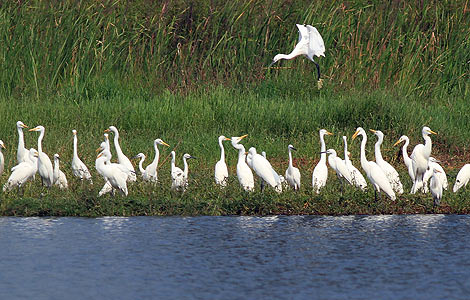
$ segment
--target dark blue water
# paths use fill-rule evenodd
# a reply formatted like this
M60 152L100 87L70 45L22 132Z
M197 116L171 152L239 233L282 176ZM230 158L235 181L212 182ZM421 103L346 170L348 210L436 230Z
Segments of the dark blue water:
M470 295L470 217L453 215L408 216L286 217L171 217L99 218L95 219L75 218L0 218L0 299L215 299L438 299L468 299Z

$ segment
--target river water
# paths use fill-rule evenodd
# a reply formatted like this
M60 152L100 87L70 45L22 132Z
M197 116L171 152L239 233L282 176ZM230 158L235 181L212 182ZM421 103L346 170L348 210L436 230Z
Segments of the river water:
M327 299L470 299L470 217L462 215L396 215L390 216L355 216L333 217L309 216L236 217L169 217L39 218L0 218L0 299Z

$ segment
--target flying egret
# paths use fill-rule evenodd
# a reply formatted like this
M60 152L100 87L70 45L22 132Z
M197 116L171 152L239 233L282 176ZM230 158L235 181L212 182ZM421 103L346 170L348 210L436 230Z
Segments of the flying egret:
M247 158L247 162L254 172L268 184L275 189L278 193L282 192L282 186L280 178L267 159L262 156L263 155L258 154L255 148L251 147L248 152Z
M131 162L127 157L122 151L119 142L119 133L116 127L114 126L110 126L109 128L104 131L107 132L113 132L114 134L114 145L116 150L118 161L118 163L123 165L129 169L129 170L133 171L128 178L129 181L136 181L136 177L135 170Z
M123 165L113 163L109 164L105 164L105 162L111 159L111 155L110 151L102 146L96 151L101 151L98 155L95 163L95 167L99 174L103 176L106 181L111 185L113 189L117 190L125 196L129 195L128 194L127 181L129 176L132 172ZM107 143L103 142L102 145Z
M228 186L227 185L228 173L228 169L226 164L225 161L225 153L223 143L223 141L227 140L231 140L230 139L222 135L223 136L219 136L218 141L221 152L220 159L216 164L215 167L215 182L222 187Z
M448 186L448 182L446 174L443 168L439 163L440 161L433 157L430 157L429 160L428 168L425 173L423 177L423 189L426 194L429 190L428 186L428 182L433 175L434 174L433 170L436 169L439 171L435 176L439 178L441 184L443 189L447 190Z
M172 188L172 189L180 191L185 191L188 185L188 172L189 172L187 160L190 159L194 159L196 158L188 154L187 153L183 155L184 170L182 170L178 167L175 166L176 156L174 151L171 152L172 157L171 166Z
M470 179L470 164L465 164L458 173L456 179L456 181L454 185L453 190L454 194L456 192L462 187L467 185Z
M424 174L428 167L429 158L431 154L432 148L432 141L428 134L438 134L425 125L422 129L422 134L424 141L425 139L425 144L419 144L415 146L411 155L413 169L415 180L411 192L413 195L419 189L423 187L423 180Z
M1 139L0 141L0 177L3 173L4 169L4 156L2 152L2 149L6 149L3 141Z
M382 168L390 183L395 193L399 194L403 194L403 187L399 177L398 173L393 166L383 159L380 148L383 142L384 136L383 132L376 130L370 129L370 131L374 133L378 138L377 142L375 144L375 157L377 165Z
M81 160L78 156L78 149L77 151L78 143L77 132L74 128L74 130L72 130L73 136L73 155L72 162L71 166L73 175L77 177L81 180L85 179L90 181L90 184L93 184L91 175L87 167Z
M317 194L319 193L321 188L323 188L326 184L328 173L328 169L326 163L327 158L326 155L326 147L324 139L324 135L334 135L323 128L319 132L320 142L321 146L321 150L320 160L313 170L312 179L312 184L313 188Z
M138 157L141 159L139 163L139 169L142 175L143 180L146 181L154 182L154 183L158 181L158 174L157 170L158 166L160 151L159 153L158 145L163 145L168 147L170 146L161 139L155 139L154 141L154 145L155 155L154 159L144 170L143 165L143 161L144 161L146 157L143 153L139 153L136 157Z
M22 162L12 168L12 172L6 183L5 183L3 187L3 191L9 191L16 186L19 189L28 181L33 179L37 171L37 160L38 152L32 147L28 152L28 160Z
M402 149L403 160L408 171L408 173L413 183L414 181L414 173L411 159L408 155L407 148L409 144L409 139L406 135L402 135L400 138L393 146L395 146L402 142L404 142Z
M349 172L350 172L353 184L357 187L358 187L362 190L365 191L367 187L367 183L364 177L360 172L352 163L349 157L350 154L348 150L347 143L347 137L343 136L344 147L344 151L345 155L344 161Z
M29 128L21 121L17 121L16 125L19 139L18 142L17 156L17 160L18 164L25 161L29 160L29 150L25 149L24 138L23 128Z
M298 28L299 32L299 38L298 42L293 51L289 54L279 54L275 55L271 64L269 65L271 66L278 61L282 59L289 60L300 55L304 55L315 64L317 71L318 79L317 84L318 88L322 88L322 81L320 73L320 67L318 63L314 61L314 56L318 57L323 56L324 58L325 47L324 42L320 34L316 28L310 25L306 25L296 24Z
M330 155L328 157L328 162L330 166L336 173L341 182L343 178L350 184L353 184L351 174L346 165L344 161L339 157L337 155L336 151L333 149L329 149L325 152Z
M433 206L439 206L440 204L440 200L442 199L443 189L443 184L439 175L440 171L440 170L433 168L433 173L430 179L430 189L433 199Z
M59 186L60 189L67 189L68 187L68 183L65 174L59 169L59 165L60 157L58 153L54 154L54 163L53 176L54 184Z
M244 190L250 192L254 190L254 179L253 174L246 162L246 151L244 146L238 143L244 138L248 135L244 135L239 137L231 137L231 143L234 148L238 150L237 174L238 179L240 184Z
M296 190L296 191L300 189L301 181L300 183L301 175L299 169L293 166L292 154L292 150L296 151L297 150L292 144L288 145L289 164L287 169L285 173L285 178L290 186Z
M42 179L42 183L47 187L51 187L54 183L53 176L53 168L52 163L50 159L47 154L42 151L42 142L45 132L45 128L41 125L36 127L29 130L30 131L39 131L40 133L38 140L38 148L37 152L38 158L37 162L38 166L38 172Z
M367 160L365 152L365 148L367 141L367 137L366 133L362 127L358 127L352 138L354 140L358 135L362 135L361 150L361 166L374 187L375 191L375 198L377 201L377 193L383 190L393 202L396 198L396 197L391 185L382 169L378 166L376 162Z

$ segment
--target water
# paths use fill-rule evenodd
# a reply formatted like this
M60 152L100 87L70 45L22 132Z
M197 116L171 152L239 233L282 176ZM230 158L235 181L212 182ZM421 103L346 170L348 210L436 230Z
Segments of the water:
M120 218L109 217L93 219L79 218L0 218L0 299L170 299L417 299L467 299L470 294L470 217L460 215L417 215L413 216L358 216L336 217L295 216L263 217L148 217Z

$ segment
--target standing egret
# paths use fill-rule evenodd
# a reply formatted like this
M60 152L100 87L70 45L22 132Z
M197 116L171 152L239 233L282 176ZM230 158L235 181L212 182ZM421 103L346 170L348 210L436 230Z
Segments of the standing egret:
M453 190L454 194L456 192L462 187L467 185L470 179L470 164L465 164L458 173L456 179L456 181L454 185Z
M415 180L412 188L411 193L415 194L417 190L423 187L423 180L424 174L428 167L429 158L431 154L432 148L432 141L428 134L438 134L425 125L422 129L422 134L424 141L425 139L425 144L419 144L415 146L411 155L413 169Z
M434 173L434 169L436 169L440 172L438 172L434 175L439 178L441 184L443 189L447 190L448 186L448 182L446 174L444 170L440 164L439 163L440 161L433 157L430 157L429 160L428 168L425 173L423 177L423 189L426 194L429 190L428 186L428 182L433 175Z
M280 178L271 165L268 160L261 155L257 153L256 149L253 147L251 147L248 152L247 159L248 164L256 174L272 187L279 193L282 192L282 187Z
M300 183L301 175L299 169L293 166L292 154L292 150L296 151L297 149L292 145L288 145L289 164L287 169L285 173L285 178L290 186L296 190L296 191L300 189L301 181Z
M376 162L367 160L365 152L365 148L367 141L367 137L366 133L362 127L358 127L352 138L354 140L358 135L362 135L361 150L361 166L374 187L375 191L375 198L377 201L377 193L383 190L393 202L396 198L396 197L391 185L382 169L378 166Z
M136 177L134 168L131 162L127 157L122 151L119 142L119 133L116 127L114 126L110 126L109 128L104 131L106 132L110 132L110 131L114 133L114 144L116 151L119 164L121 164L128 168L129 170L133 171L128 178L129 181L136 181Z
M350 160L349 156L350 154L348 150L347 143L347 137L343 136L344 147L344 151L345 155L344 161L349 172L350 172L353 184L357 187L358 187L362 190L365 191L367 187L367 183L365 179L358 169L354 166Z
M140 153L136 156L141 158L140 162L139 163L139 169L142 175L143 180L146 181L154 182L154 183L158 181L158 176L157 171L159 159L159 152L158 145L163 145L169 147L169 145L162 140L160 139L155 139L154 141L154 145L155 155L154 160L144 169L142 165L144 160L145 160L145 155L142 153Z
M51 187L54 183L53 176L53 168L52 163L50 159L47 154L42 151L42 142L45 132L45 128L42 126L38 126L28 131L39 131L40 133L38 140L38 150L37 152L38 158L37 162L38 166L38 172L42 179L42 183L47 187Z
M16 125L19 139L18 142L17 156L17 160L18 164L25 161L29 160L29 150L25 149L24 138L23 128L29 128L21 121L17 121Z
M399 177L398 173L393 166L383 159L380 148L383 142L384 136L383 132L376 130L370 129L370 131L374 133L378 138L378 139L375 145L375 156L377 165L382 168L390 183L395 193L399 194L403 194L403 187Z
M32 180L37 171L37 159L38 153L33 147L28 151L29 155L28 160L22 162L12 168L12 172L8 180L3 187L3 191L9 191L16 186L20 189L28 180Z
M304 55L315 64L317 71L318 79L317 84L318 88L322 88L322 81L320 73L320 68L318 63L314 61L314 56L320 57L320 55L324 57L325 47L324 42L320 34L316 28L310 25L304 25L296 24L299 31L299 38L298 42L293 51L289 54L278 54L274 56L271 66L278 61L282 59L289 60L300 55Z
M77 177L81 180L85 179L90 181L90 184L93 184L91 175L87 167L81 160L78 156L78 149L77 151L78 143L77 132L74 128L74 130L72 130L73 136L73 157L71 166L73 175Z
M402 153L404 162L406 167L407 167L408 173L412 181L414 182L414 173L411 159L408 155L407 148L409 144L409 139L406 135L402 135L400 138L393 146L395 146L404 141L404 145L402 147Z
M183 155L184 170L181 170L178 166L177 168L175 164L176 156L174 151L171 152L172 157L171 166L172 188L172 189L180 191L185 191L188 185L188 176L189 170L187 160L190 159L194 159L196 158L188 154L187 153Z
M440 177L438 176L440 172L440 170L433 168L433 173L430 179L430 189L433 199L433 206L439 206L440 204L440 200L442 199L443 189L443 184Z
M225 153L223 143L223 141L227 140L231 140L222 135L223 136L219 136L218 141L221 152L220 159L216 164L215 167L215 182L222 187L225 187L227 184L228 174L228 170L227 166L225 162Z
M241 144L238 143L248 135L244 135L240 137L231 137L231 143L234 148L238 150L237 175L240 184L244 190L250 192L254 190L254 178L251 170L246 162L246 152L245 147Z
M68 183L65 175L59 168L59 164L60 158L58 153L54 154L54 163L53 176L54 184L59 186L60 189L67 189L68 187Z
M343 178L350 184L353 184L351 174L346 165L344 161L339 157L337 155L336 151L333 149L329 149L325 152L330 155L328 157L328 162L330 166L336 173L341 182Z
M324 135L334 135L323 128L319 132L320 141L321 147L321 151L320 160L313 170L312 179L312 184L313 188L317 194L319 193L321 188L323 188L326 184L328 173L328 169L326 163L326 147L324 139Z
M4 141L0 140L0 177L3 173L4 169L4 156L2 152L2 149L5 149Z
M103 176L106 181L115 189L122 193L125 197L128 195L127 181L129 176L132 172L124 166L119 164L104 164L111 159L111 155L110 151L102 146L97 150L100 151L95 162L95 167L99 174ZM103 142L102 144L107 144Z

